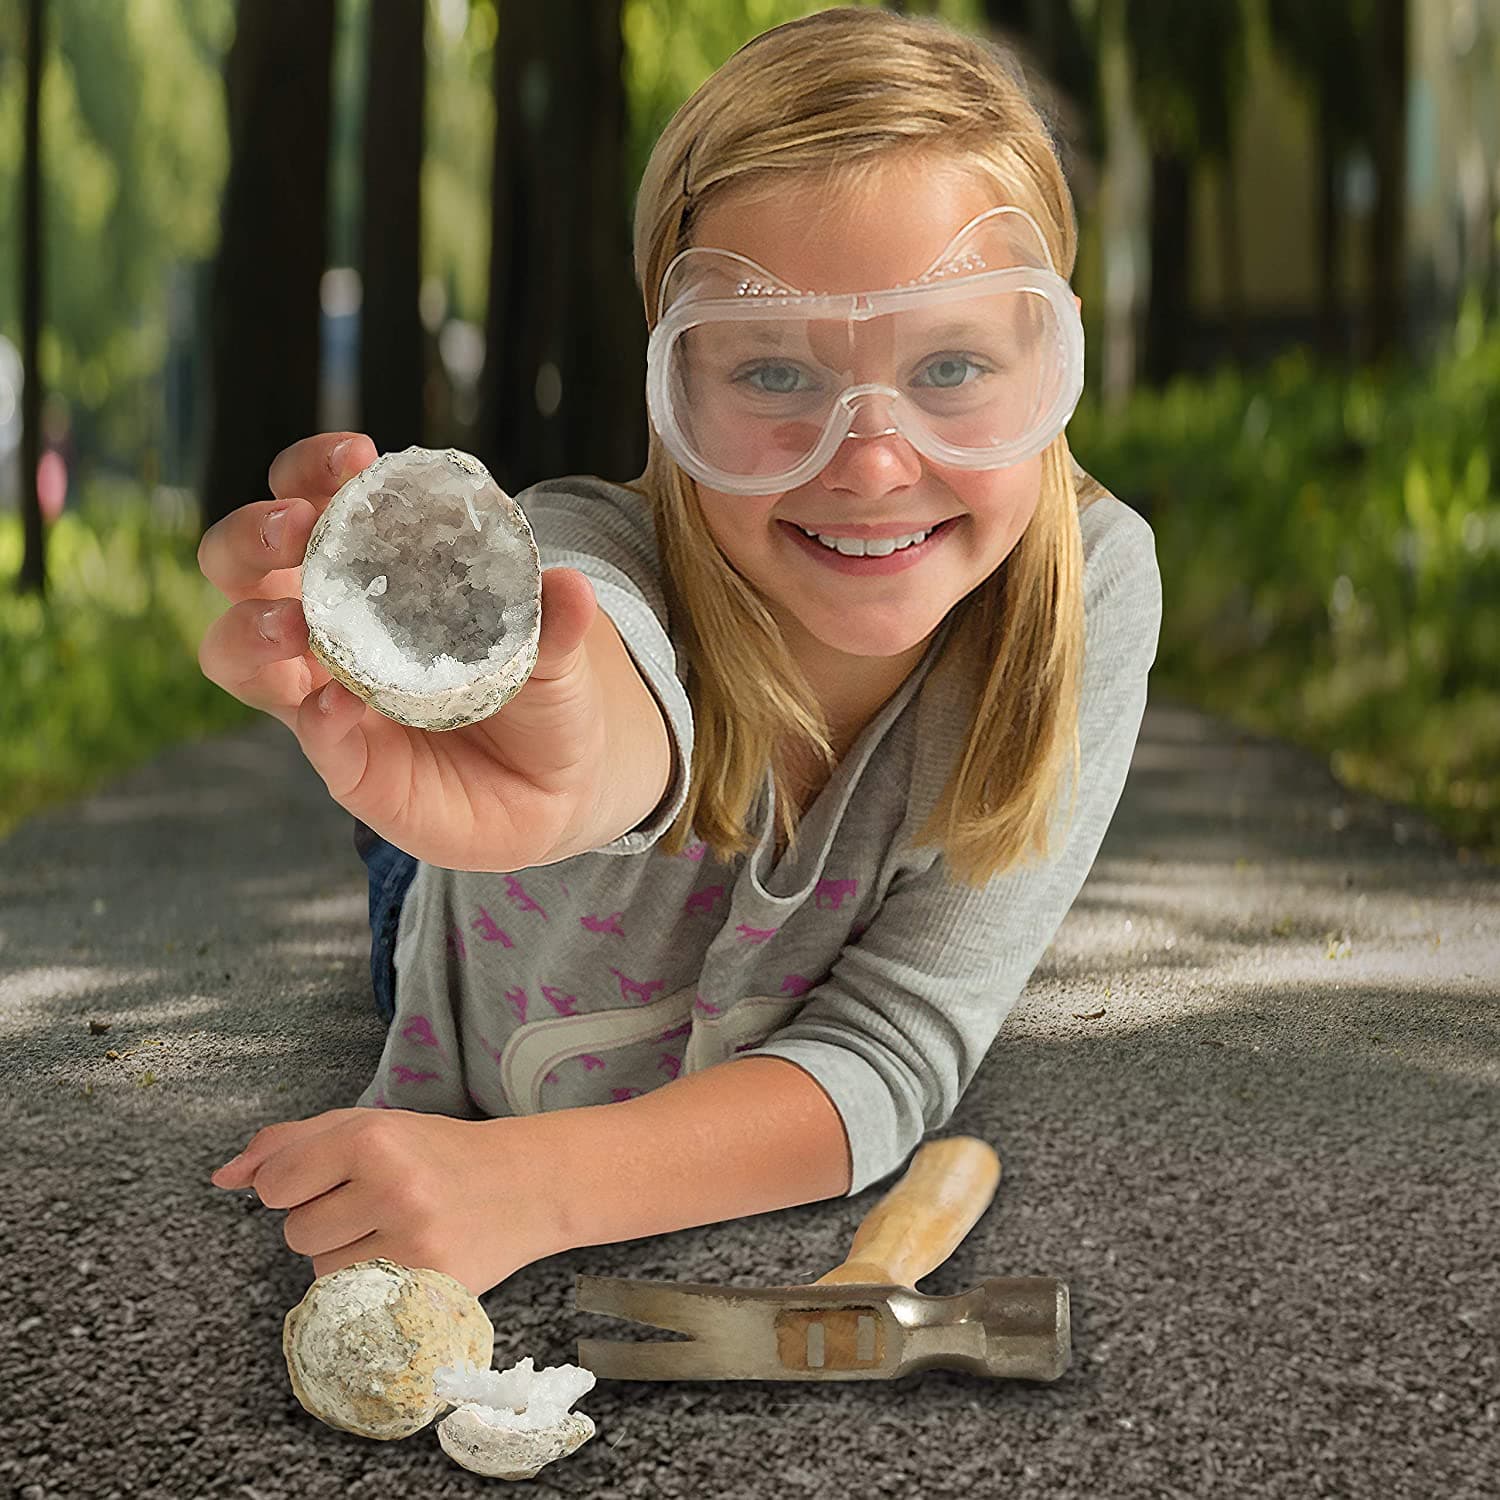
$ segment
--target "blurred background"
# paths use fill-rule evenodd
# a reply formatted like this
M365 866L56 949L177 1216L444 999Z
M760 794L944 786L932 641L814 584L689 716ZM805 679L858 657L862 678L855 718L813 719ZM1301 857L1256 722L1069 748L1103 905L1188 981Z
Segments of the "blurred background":
M0 837L31 811L85 791L172 743L261 719L201 676L197 643L226 603L195 565L202 530L241 504L268 498L267 466L283 446L320 429L362 429L383 449L456 445L482 457L509 491L569 472L633 479L645 462L644 323L630 263L629 223L637 183L656 133L706 75L759 31L824 6L789 0L21 0L0 11ZM1345 785L1421 809L1471 858L1500 859L1500 244L1500 0L887 0L1014 45L1053 117L1079 210L1088 385L1069 434L1082 464L1153 524L1163 575L1166 611L1153 691L1319 750Z

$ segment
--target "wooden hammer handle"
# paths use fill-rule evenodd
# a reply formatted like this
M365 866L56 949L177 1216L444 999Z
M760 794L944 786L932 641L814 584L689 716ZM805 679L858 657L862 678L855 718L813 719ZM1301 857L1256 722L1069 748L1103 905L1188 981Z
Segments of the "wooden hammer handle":
M957 1136L923 1143L905 1174L868 1213L855 1233L848 1259L811 1285L850 1283L914 1286L915 1282L946 1260L989 1206L997 1189L1001 1173L999 1156L987 1142L968 1136Z

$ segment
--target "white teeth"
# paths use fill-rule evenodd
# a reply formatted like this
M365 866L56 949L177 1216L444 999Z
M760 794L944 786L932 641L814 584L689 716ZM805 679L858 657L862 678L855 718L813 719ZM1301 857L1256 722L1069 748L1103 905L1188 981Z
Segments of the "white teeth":
M926 539L936 527L901 537L873 540L867 542L853 538L842 537L836 538L823 535L799 526L805 535L816 538L823 546L849 556L885 556Z

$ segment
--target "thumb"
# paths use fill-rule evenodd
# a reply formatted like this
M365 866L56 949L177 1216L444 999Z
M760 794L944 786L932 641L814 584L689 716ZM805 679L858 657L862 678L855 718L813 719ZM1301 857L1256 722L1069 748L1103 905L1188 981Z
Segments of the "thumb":
M547 681L565 677L576 667L584 640L599 608L592 584L584 573L571 568L554 568L542 572L541 620L537 660L530 677L535 680Z

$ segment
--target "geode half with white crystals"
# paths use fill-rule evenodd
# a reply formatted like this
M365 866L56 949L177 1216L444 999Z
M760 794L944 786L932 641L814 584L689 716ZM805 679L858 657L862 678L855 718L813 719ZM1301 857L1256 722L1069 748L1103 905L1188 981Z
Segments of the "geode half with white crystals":
M302 601L311 651L338 681L379 712L410 727L432 730L456 729L492 715L521 689L536 664L541 614L541 573L538 549L525 515L477 458L454 449L439 451L414 446L382 456L338 490L313 528L302 567Z

